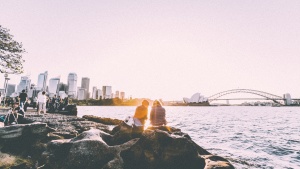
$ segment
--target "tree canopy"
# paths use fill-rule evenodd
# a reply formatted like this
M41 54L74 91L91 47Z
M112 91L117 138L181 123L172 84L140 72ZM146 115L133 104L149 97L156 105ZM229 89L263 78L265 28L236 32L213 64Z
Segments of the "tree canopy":
M24 60L22 59L22 55L25 51L25 49L23 49L22 45L23 44L18 42L13 39L13 35L10 34L8 29L5 28L0 25L0 72L3 73L14 74L18 74L23 73L23 64Z

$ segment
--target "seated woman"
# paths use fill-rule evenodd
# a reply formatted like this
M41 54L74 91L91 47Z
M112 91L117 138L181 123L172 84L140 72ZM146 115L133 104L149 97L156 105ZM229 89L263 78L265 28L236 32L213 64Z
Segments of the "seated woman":
M157 100L156 99L153 103L153 104L150 114L150 124L154 126L159 126L168 124L167 123L165 117L166 113L165 115L165 110L162 106L160 102Z

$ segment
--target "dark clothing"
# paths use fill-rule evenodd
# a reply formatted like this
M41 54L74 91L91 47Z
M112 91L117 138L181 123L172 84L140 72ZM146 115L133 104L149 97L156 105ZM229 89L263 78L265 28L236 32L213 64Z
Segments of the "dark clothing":
M150 121L151 125L155 126L166 125L165 113L165 109L161 106L154 106L156 107L152 107L150 114Z
M142 105L140 107L139 105L136 109L134 117L135 118L139 119L142 124L144 125L147 119L148 109L148 108Z
M20 101L21 102L25 102L27 98L28 97L26 93L22 93L19 95Z

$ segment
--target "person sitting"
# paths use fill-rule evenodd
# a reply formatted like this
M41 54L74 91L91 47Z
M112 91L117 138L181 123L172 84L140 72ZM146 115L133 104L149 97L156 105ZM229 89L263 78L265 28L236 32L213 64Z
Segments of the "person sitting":
M145 123L148 118L147 115L148 117L148 110L149 102L147 100L143 100L142 103L142 105L138 106L135 111L134 118L134 124L137 126L144 126Z
M8 113L5 122L4 120L5 125L8 125L17 124L19 119L18 120L19 116L23 118L24 114L24 112L23 112L21 107L20 107L18 102L17 102L14 104L13 105L10 113Z
M160 102L157 100L156 99L153 103L153 104L150 114L150 124L154 126L159 126L168 124L167 123L165 117L166 115L165 110L162 106Z

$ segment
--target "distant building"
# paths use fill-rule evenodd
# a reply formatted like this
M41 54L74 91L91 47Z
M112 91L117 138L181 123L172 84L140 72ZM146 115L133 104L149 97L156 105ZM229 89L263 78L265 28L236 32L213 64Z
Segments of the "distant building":
M48 72L47 71L44 73L40 73L38 77L38 80L36 88L37 90L46 91L47 84L46 84L48 76Z
M85 100L86 98L86 89L84 88L78 87L77 96L78 96L77 99L80 100Z
M76 92L77 94L77 74L75 73L69 73L68 78L68 84L67 82L68 86L68 91L67 93L70 98L75 98L77 97Z
M198 103L207 102L208 100L208 99L204 97L204 96L199 93L195 93L195 94L190 97L192 98L183 98L184 102L187 103Z
M97 99L97 87L94 86L93 88L92 95L92 99Z
M125 99L125 92L120 92L120 99L123 99L121 100Z
M101 89L98 89L97 91L97 95L96 99L103 99L103 93Z
M30 88L31 83L31 79L27 76L22 76L19 84L17 87L17 92L20 93L21 93L22 90L24 90L28 91Z
M82 80L81 84L81 88L87 89L86 90L85 99L88 99L89 97L89 90L90 78L86 77L83 77Z
M115 98L120 98L119 92L118 89L115 93L115 97L114 95Z
M102 90L103 94L103 99L109 99L113 97L111 97L112 91L112 87L110 86L103 86Z
M52 97L57 94L58 94L59 88L60 78L58 77L56 78L51 78L49 81L48 92L50 97Z
M291 95L289 93L285 93L287 94L284 94L284 97L285 101L284 99L285 105L291 105L292 103Z
M60 84L59 82L59 91L64 91L66 93L68 91L68 87L67 84L65 84L61 82Z
M14 84L7 84L7 87L6 96L11 96L15 91L16 85Z

